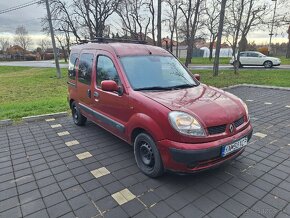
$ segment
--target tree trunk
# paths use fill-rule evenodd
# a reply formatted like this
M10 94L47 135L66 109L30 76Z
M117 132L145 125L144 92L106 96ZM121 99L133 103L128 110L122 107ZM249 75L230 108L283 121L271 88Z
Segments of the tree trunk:
M286 58L289 58L290 60L290 38L287 46Z
M158 5L157 20L157 46L162 47L161 38L161 4L162 0L158 0Z
M209 60L211 61L213 57L213 51L214 41L212 41L211 43L210 41L209 50L210 53L209 54Z
M179 47L178 36L177 21L176 24L175 30L176 38L176 57L180 56L179 55L179 50L178 52Z
M248 42L246 37L244 36L243 35L239 43L239 51L246 51L247 49Z
M197 23L199 12L201 0L197 0L196 5L195 14L193 23L191 27L191 33L188 42L187 54L186 59L185 66L188 67L188 66L191 62L193 50L193 45L196 31L197 25Z
M220 19L219 23L218 34L216 46L215 59L213 69L213 76L218 76L219 70L219 60L221 44L222 35L223 31L224 21L225 13L225 9L227 1L228 0L222 0L221 4Z

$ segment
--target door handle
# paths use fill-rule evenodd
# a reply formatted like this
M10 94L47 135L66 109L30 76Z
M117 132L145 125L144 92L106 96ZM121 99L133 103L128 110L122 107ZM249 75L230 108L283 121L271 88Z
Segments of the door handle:
M94 92L94 97L97 98L99 97L99 93L98 92Z
M87 91L87 95L90 99L91 97L91 90L89 88Z

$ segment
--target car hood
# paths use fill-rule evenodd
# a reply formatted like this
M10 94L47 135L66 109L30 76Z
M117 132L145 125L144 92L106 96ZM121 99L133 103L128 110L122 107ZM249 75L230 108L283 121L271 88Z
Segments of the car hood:
M245 114L245 110L242 104L238 98L231 94L215 88L202 84L198 86L191 88L177 90L167 91L142 92L142 94L151 99L163 105L173 111L180 111L188 113L195 116L203 125L207 127L220 125L232 123L243 116Z

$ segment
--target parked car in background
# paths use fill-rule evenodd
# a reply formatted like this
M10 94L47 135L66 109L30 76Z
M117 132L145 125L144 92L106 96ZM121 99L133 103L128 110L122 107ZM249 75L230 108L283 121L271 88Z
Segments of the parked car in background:
M200 83L200 75L194 75L189 71L169 52L159 47L135 43L124 43L116 42L112 39L99 39L95 41L78 45L72 47L70 57L68 85L69 94L68 98L74 123L79 126L85 124L87 118L133 146L135 158L138 166L143 173L151 177L160 176L166 170L192 173L216 167L239 156L244 150L252 135L252 128L246 104L239 98L225 91Z
M271 68L274 66L278 66L281 64L281 60L279 58L271 57L265 55L259 52L253 51L243 51L245 52L240 52L240 61L238 62L236 57L233 56L231 60L230 59L230 64L234 65L234 66L238 65L239 67L248 66L263 66L266 68Z

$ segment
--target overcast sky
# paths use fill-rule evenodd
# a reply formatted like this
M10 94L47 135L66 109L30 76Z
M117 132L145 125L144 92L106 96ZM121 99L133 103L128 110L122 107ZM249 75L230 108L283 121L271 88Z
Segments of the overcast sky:
M0 14L0 35L12 35L17 27L21 25L24 25L30 34L33 35L33 38L37 39L41 38L43 34L41 31L42 27L41 26L41 20L46 14L46 9L42 6L37 5L33 5L28 7L14 11L3 14ZM268 43L269 34L269 30L265 30L259 31L255 31L249 34L249 41L254 41L257 43ZM0 0L0 10L6 9L32 1L33 0ZM287 41L287 36L286 33L284 37L280 36L274 37L274 42L284 40L282 41Z

